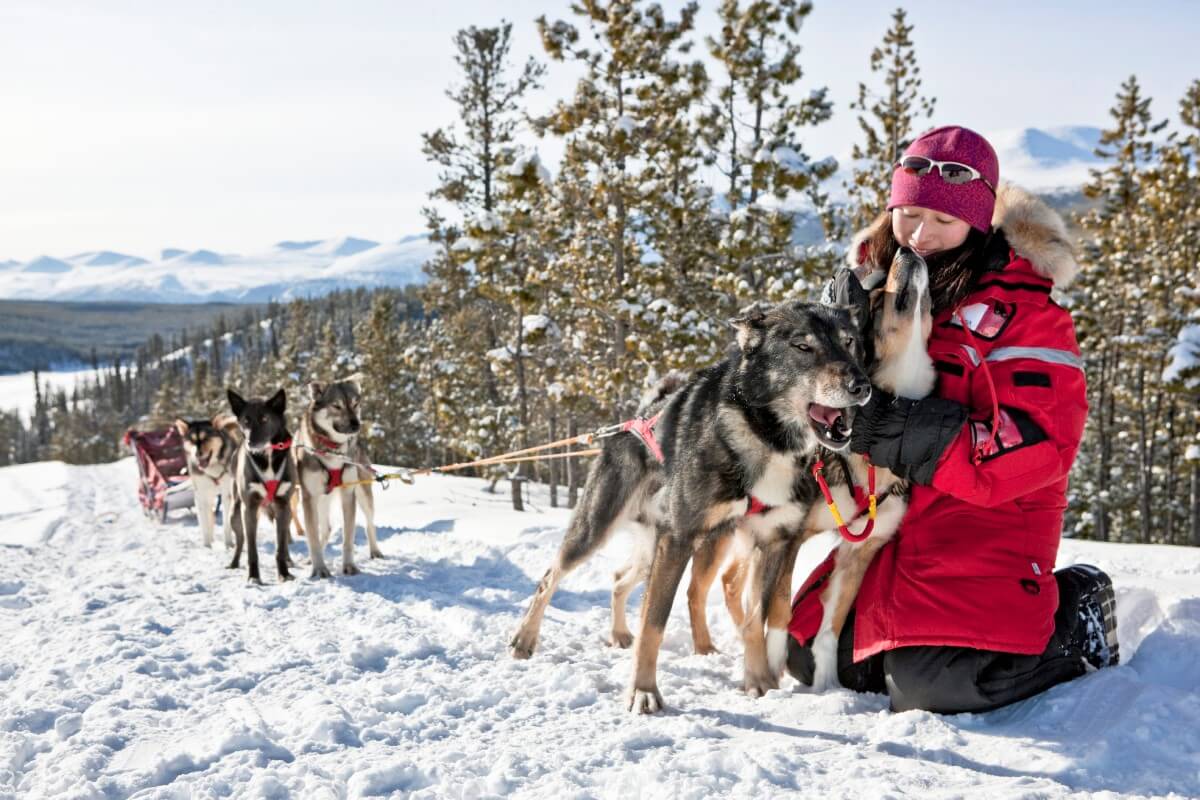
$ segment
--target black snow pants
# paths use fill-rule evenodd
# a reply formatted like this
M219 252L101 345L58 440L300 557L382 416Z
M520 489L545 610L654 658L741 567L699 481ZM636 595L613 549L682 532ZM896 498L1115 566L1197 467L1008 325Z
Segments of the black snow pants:
M1081 639L1078 591L1059 577L1060 606L1055 615L1055 630L1043 653L1036 655L1022 655L952 646L910 646L883 652L857 663L852 660L854 616L852 612L839 638L837 664L839 682L845 687L861 692L888 693L893 711L920 709L940 713L954 713L988 711L1026 698L1085 673L1086 666L1078 643ZM815 664L809 642L803 646L789 636L788 670L798 680L811 686Z

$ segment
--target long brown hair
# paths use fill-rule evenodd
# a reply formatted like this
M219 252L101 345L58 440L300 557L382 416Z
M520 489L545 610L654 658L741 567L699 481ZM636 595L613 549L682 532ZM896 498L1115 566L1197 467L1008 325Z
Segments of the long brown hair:
M970 292L981 275L988 267L987 251L993 234L982 232L972 227L963 243L956 247L933 255L926 259L930 275L930 290L934 314L956 307ZM862 244L866 249L866 263L886 268L892 261L900 245L893 234L891 211L885 211L872 223Z

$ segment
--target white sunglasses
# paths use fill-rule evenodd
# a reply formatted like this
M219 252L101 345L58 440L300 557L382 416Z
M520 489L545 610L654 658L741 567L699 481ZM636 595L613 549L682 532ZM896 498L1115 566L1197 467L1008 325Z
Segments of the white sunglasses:
M952 185L961 185L976 180L982 181L992 193L996 195L996 189L978 170L970 166L958 162L936 161L923 156L905 156L895 165L894 169L903 169L906 173L918 176L928 175L935 167L941 179L945 182Z

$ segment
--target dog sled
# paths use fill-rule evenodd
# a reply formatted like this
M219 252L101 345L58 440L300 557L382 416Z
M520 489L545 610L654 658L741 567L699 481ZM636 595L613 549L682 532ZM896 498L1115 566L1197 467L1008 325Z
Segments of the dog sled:
M128 430L123 439L124 444L130 448L136 458L139 472L138 497L145 514L161 523L165 521L171 510L194 507L194 491L188 472L182 437L174 426L160 430L148 431Z

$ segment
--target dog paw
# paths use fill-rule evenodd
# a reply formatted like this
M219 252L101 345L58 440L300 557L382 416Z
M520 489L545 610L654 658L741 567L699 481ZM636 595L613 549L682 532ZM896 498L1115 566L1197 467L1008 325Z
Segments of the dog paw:
M331 578L331 574L328 568L323 565L318 566L314 565L310 577L314 579Z
M779 683L777 678L769 674L758 675L746 674L744 680L744 691L750 697L755 698L759 698L763 696L769 691L779 688Z
M664 703L661 695L656 686L643 689L631 688L627 696L627 708L631 713L642 714L651 714L656 713L664 708Z
M372 549L370 552L370 558L375 559L383 559L387 557L378 549Z
M288 582L294 580L294 576L287 572L280 572L278 576L279 582Z
M352 563L344 563L342 566L342 575L351 576L360 574L360 570Z
M699 643L694 644L694 650L696 655L718 655L721 651L713 645L711 642Z
M232 561L225 567L228 569L240 569L240 564L236 561Z
M613 630L610 636L610 646L622 649L628 649L632 644L634 640L633 634L628 631L621 631Z
M510 642L509 647L512 657L517 660L526 660L532 657L536 644L536 639L531 639L519 632Z
M247 581L247 583L252 584L259 586L264 586L263 582L260 577L256 576L250 576Z

